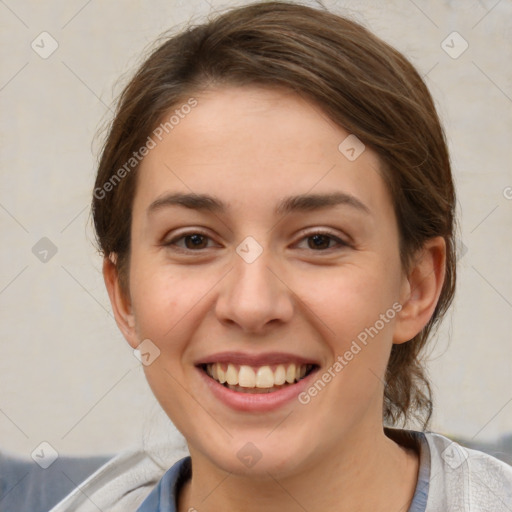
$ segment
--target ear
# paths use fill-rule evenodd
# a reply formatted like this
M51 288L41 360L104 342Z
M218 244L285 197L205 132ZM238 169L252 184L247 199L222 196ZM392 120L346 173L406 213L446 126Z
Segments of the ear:
M443 237L436 237L428 240L420 250L416 253L408 275L404 275L402 284L400 301L402 309L397 316L393 340L395 344L407 342L419 333L426 325L434 313L444 282L446 263L446 244Z
M103 263L103 276L110 300L116 322L119 328L131 347L135 349L139 344L135 329L135 318L133 312L130 298L126 296L121 287L116 262L116 256L112 255L104 258Z

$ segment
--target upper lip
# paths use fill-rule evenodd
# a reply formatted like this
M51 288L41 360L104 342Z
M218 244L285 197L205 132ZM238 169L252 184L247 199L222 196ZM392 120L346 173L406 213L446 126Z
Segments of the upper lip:
M294 364L304 365L308 364L319 365L317 361L312 358L307 358L289 353L277 352L272 352L257 354L251 354L231 351L229 352L221 352L212 354L201 358L194 363L197 366L213 363L231 363L239 365L244 365L257 367L266 365L287 364L296 363Z

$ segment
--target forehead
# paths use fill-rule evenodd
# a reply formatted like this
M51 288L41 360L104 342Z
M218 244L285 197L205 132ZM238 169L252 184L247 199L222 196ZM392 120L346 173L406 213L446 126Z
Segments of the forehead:
M339 191L352 195L375 208L388 208L390 201L379 170L379 158L368 147L354 160L349 159L338 147L351 135L336 124L317 106L290 91L255 87L225 87L197 95L197 105L168 131L143 160L139 169L135 208L146 207L164 192L206 193L222 198L231 206L249 208L255 213L283 197L307 193L328 193Z

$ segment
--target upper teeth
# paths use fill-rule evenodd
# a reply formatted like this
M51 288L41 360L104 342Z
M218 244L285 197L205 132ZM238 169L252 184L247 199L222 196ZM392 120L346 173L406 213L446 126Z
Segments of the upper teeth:
M249 388L271 388L276 385L283 385L285 382L292 383L303 378L312 365L280 364L273 369L269 366L253 367L245 365L240 365L216 363L206 364L206 372L213 378L222 384L237 385Z

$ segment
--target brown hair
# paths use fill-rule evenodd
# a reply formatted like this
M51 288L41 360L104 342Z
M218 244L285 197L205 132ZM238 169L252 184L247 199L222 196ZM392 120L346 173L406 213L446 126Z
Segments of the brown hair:
M429 238L443 236L447 246L446 274L439 301L432 317L423 330L408 342L393 346L387 369L384 396L384 420L390 425L413 416L423 420L423 427L427 427L432 411L431 389L419 356L430 334L451 303L455 289L456 261L454 238L454 222L455 195L445 137L431 97L421 77L405 57L357 23L329 12L287 2L261 2L233 9L204 24L190 27L162 43L145 61L122 93L99 162L92 208L99 247L104 256L115 256L122 286L128 292L128 272L130 249L131 210L136 186L136 161L132 170L125 165L171 109L190 101L192 95L213 86L249 84L288 88L318 105L334 122L356 136L379 155L384 177L393 199L400 235L400 250L403 267L407 269L413 255Z

